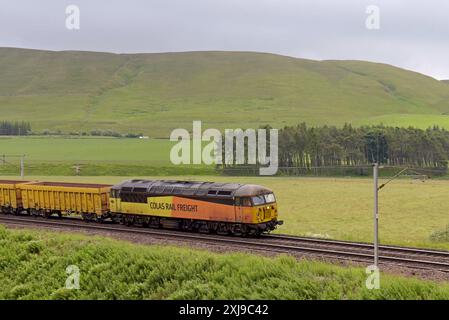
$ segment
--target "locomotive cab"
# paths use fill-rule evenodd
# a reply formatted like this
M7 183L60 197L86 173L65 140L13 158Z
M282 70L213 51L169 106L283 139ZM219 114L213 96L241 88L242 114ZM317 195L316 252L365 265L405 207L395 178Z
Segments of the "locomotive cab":
M244 223L258 231L264 232L268 232L275 229L277 225L283 224L283 221L278 221L278 209L275 196L271 190L261 186L255 185L244 185L234 193L235 204L236 222Z

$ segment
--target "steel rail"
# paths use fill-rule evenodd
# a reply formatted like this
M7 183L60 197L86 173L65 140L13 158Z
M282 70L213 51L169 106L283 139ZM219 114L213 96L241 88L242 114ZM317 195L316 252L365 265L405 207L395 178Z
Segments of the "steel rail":
M269 235L262 235L261 238L266 239L272 239L290 241L299 242L314 243L326 245L339 245L348 247L350 246L358 248L367 249L373 249L373 245L368 243L360 242L356 242L341 240L326 239L318 238L295 236L286 235L278 234L271 234ZM387 250L400 252L414 254L420 254L433 255L441 257L449 258L449 251L438 250L434 249L428 249L413 247L409 247L390 245L380 245L379 248L384 251Z

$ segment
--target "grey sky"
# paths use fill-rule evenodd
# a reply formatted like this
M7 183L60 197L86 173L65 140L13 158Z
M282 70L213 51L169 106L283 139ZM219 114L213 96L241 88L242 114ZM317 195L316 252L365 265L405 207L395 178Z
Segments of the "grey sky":
M0 0L0 46L32 48L55 50L81 50L119 52L151 52L217 50L256 51L278 53L298 57L314 59L355 59L382 62L417 71L441 79L449 79L449 1L444 0L245 0L40 0ZM80 30L68 30L65 26L65 7L75 3L80 9ZM369 30L364 26L367 15L365 11L368 5L377 5L380 9L380 30Z

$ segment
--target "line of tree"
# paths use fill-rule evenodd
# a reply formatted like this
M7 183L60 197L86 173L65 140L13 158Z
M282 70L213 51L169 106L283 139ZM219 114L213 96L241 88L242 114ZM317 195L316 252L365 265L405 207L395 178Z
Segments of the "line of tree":
M295 126L287 126L279 130L278 151L279 173L294 175L310 174L323 175L365 175L369 174L371 164L375 162L392 167L405 166L424 169L435 174L443 174L447 172L447 162L449 158L449 131L435 126L424 130L412 127L404 128L392 127L380 125L356 127L346 124L342 127L328 126L312 127L302 123ZM225 174L257 174L258 165L219 165ZM272 128L268 125L261 128L268 129ZM245 138L245 148L247 148L247 142Z
M334 126L308 127L304 122L296 126L282 128L279 133L279 165L289 167L353 166L366 165L374 162L394 166L410 166L422 168L439 168L446 167L449 156L449 131L436 126L424 130L411 127L407 128L390 127L381 125L375 126L366 126L355 128L346 123L341 129Z
M17 121L13 122L9 121L0 121L0 135L29 135L31 132L31 126L29 122L21 121Z
M55 136L53 135L61 136L101 136L108 137L131 138L138 138L144 136L142 133L121 133L113 130L107 129L103 130L97 129L91 130L90 132L82 131L76 131L64 132L60 129L55 129L57 130L52 131L48 129L45 129L41 132L34 132L33 134L37 135L41 134L47 136Z

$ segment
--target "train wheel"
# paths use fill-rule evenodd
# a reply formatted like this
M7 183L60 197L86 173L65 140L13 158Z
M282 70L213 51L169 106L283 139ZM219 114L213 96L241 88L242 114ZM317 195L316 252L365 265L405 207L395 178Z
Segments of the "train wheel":
M198 230L198 232L203 233L209 233L210 231L210 227L209 229L208 223L205 223L203 222Z
M111 215L111 220L114 224L115 223L121 224L121 219L120 215L116 214L112 214L114 215Z
M248 237L246 236L250 235L251 230L245 225L241 225L241 235L244 237Z
M125 217L124 216L125 221L125 225L128 226L132 226L134 223L134 217L129 215Z
M142 226L145 227L149 227L151 220L149 217L145 217L143 218L142 219Z
M229 230L226 224L225 223L221 223L218 225L217 234L222 235L227 235L229 234Z
M190 222L187 220L182 220L180 223L180 229L185 230L183 231L187 231L191 230Z

